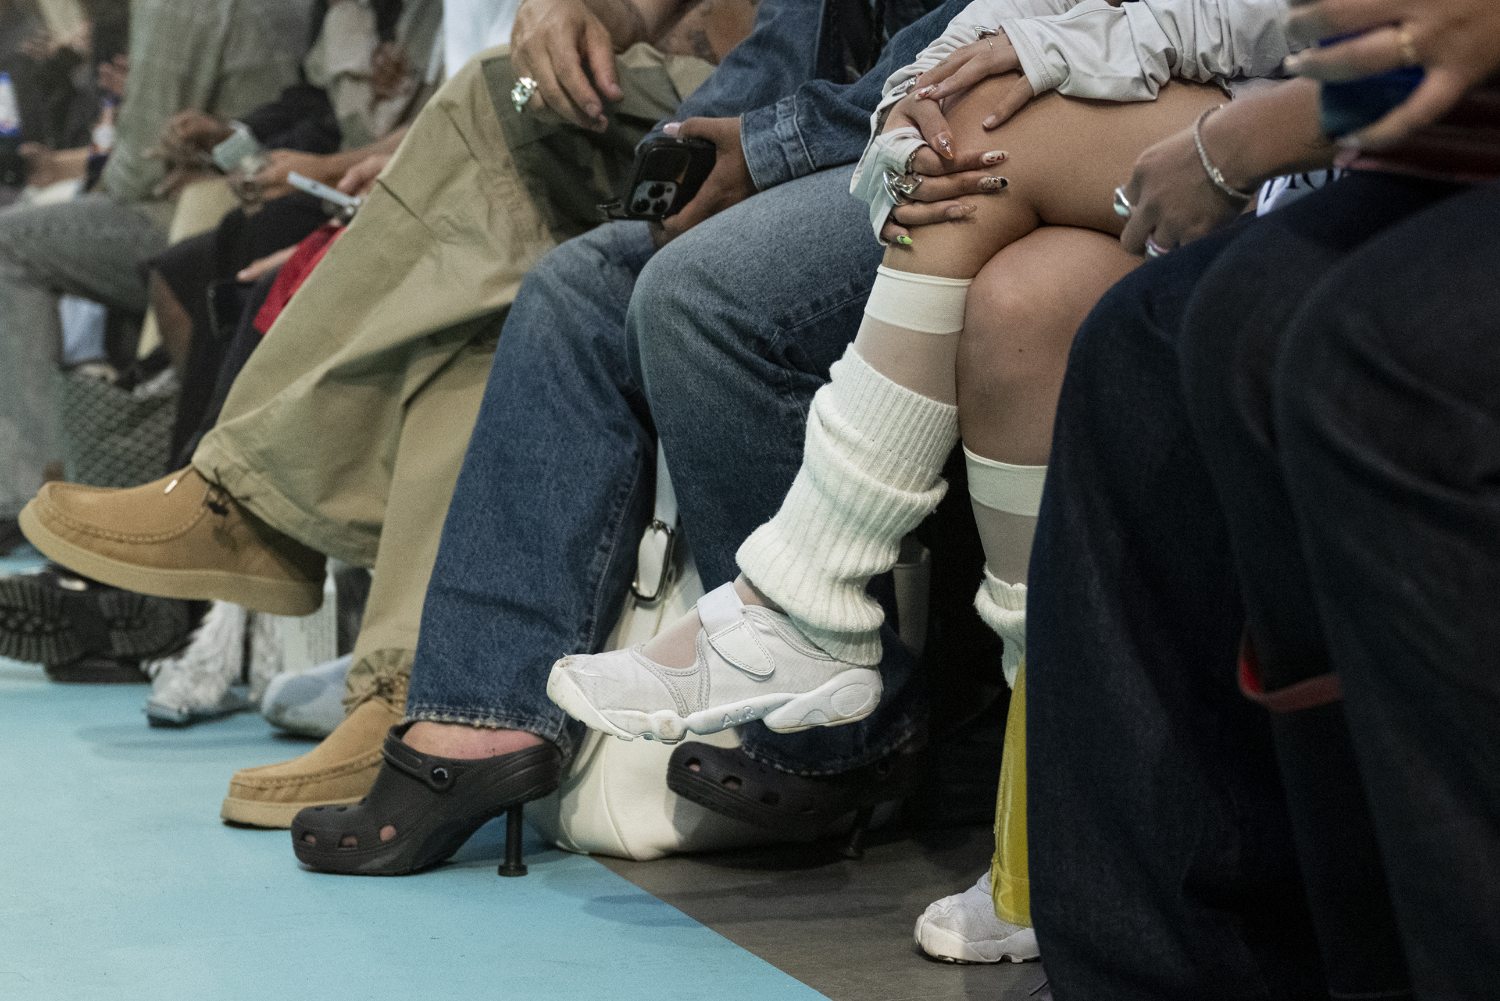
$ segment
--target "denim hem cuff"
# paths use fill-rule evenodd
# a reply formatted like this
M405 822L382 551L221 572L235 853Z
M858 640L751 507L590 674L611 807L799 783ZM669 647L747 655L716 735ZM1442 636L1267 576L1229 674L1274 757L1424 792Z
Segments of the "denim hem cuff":
M562 721L545 719L533 716L508 715L491 711L421 702L409 702L403 723L408 723L421 721L465 725L478 728L518 730L534 734L557 745L566 758L572 754L573 738Z

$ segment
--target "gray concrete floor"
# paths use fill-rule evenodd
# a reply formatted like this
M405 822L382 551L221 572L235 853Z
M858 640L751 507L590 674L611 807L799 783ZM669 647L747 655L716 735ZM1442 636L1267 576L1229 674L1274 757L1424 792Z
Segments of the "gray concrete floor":
M837 843L637 863L600 859L607 867L835 1001L1038 1001L1046 992L1033 993L1046 980L1041 965L961 966L927 961L914 948L911 935L915 918L933 900L968 887L989 862L993 833L984 826L873 835L864 859L849 862L839 856Z

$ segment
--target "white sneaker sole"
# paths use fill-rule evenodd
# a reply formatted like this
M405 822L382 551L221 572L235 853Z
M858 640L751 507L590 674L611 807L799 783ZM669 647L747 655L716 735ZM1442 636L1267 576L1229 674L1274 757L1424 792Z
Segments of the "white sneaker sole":
M648 713L631 709L600 709L591 702L561 662L551 669L546 692L555 704L588 727L629 741L638 736L675 745L689 732L708 735L758 720L777 733L795 733L821 726L827 727L851 724L869 717L880 701L882 686L879 672L871 668L847 668L816 689L803 693L767 693L747 700L711 707L685 717L668 708Z
M1034 929L1022 928L1003 939L970 941L952 930L931 925L924 916L918 920L914 934L916 945L927 956L938 961L957 964L993 964L1005 961L1015 963L1030 962L1041 957Z

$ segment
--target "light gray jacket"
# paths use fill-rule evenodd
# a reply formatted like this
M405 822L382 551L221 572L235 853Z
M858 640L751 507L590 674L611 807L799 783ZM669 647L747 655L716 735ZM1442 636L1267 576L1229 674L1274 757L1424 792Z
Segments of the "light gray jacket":
M1052 90L1072 97L1117 101L1153 100L1162 84L1173 77L1227 85L1231 80L1272 75L1291 50L1283 28L1287 0L1128 0L1115 6L1106 0L976 0L951 22L948 29L911 63L888 78L883 99L872 120L874 137L855 170L850 192L871 206L871 221L877 236L894 203L886 188L885 171L902 169L913 151L924 144L915 130L903 128L880 134L886 110L905 95L917 76L990 30L1004 31L1016 51L1023 71L1037 95Z

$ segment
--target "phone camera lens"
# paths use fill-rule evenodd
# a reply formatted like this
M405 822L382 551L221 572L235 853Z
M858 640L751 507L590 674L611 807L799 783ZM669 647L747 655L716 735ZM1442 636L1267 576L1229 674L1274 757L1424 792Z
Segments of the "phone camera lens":
M657 199L653 205L653 210L656 215L663 215L668 207L668 202L664 199Z
M649 196L654 199L659 198L664 194L664 189L663 185L658 183L651 186L648 192Z
M634 212L638 214L645 214L651 207L650 201L643 199L638 199L632 206Z

